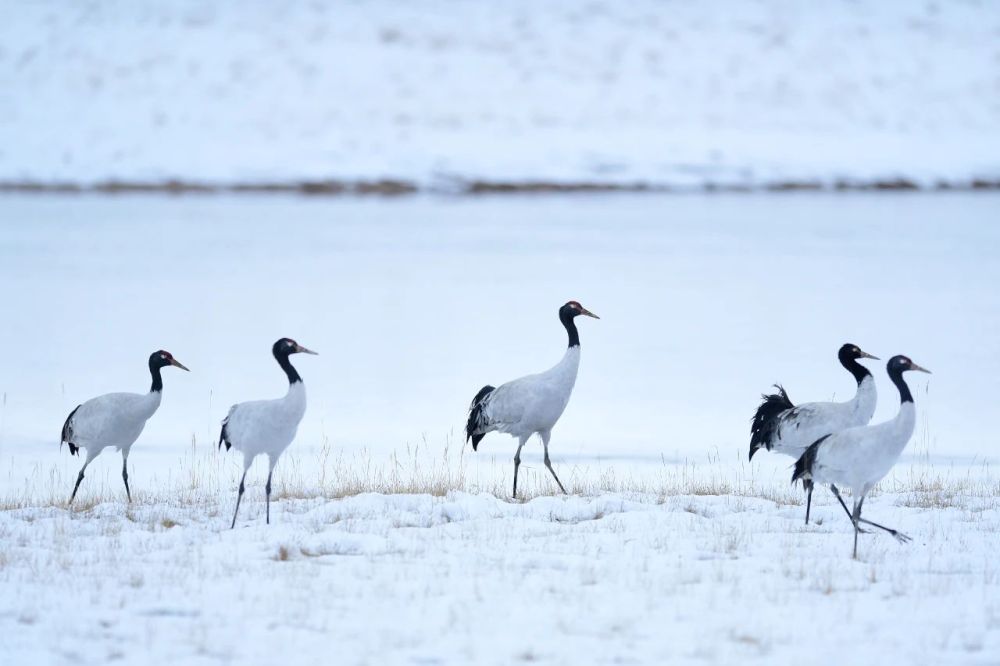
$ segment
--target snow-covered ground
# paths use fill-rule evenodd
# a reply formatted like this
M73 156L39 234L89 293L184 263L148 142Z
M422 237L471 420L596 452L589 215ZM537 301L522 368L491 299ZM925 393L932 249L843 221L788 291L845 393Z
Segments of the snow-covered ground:
M68 3L51 0L0 6L0 180L91 183L112 178L149 183L169 179L230 183L397 178L425 186L477 180L702 185L707 182L753 185L784 181L828 183L903 178L922 184L1000 179L1000 2L801 2L786 0L748 2L558 1L404 3L386 0L347 3L291 2L115 1Z
M279 500L272 508L273 524L264 526L259 488L250 489L235 531L227 529L234 497L141 500L129 508L115 500L73 511L58 506L0 511L0 651L6 664L253 664L668 663L817 663L995 664L1000 651L1000 512L995 481L951 494L924 490L879 495L866 506L871 517L908 532L915 540L905 546L882 534L861 536L859 561L850 560L851 526L826 495L817 492L816 525L804 527L802 505L739 495L603 493L590 496L537 497L523 504L462 492Z

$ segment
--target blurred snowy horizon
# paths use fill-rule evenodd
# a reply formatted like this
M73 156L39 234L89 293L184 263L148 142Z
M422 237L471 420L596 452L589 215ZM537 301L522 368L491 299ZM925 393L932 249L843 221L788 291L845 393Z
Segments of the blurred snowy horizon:
M805 5L784 0L744 3L614 2L400 3L383 0L330 4L319 2L98 2L7 3L0 26L0 183L128 182L271 183L307 180L354 181L397 180L423 189L453 182L636 184L669 187L765 187L783 183L833 185L889 181L932 187L1000 184L1000 2L837 2Z

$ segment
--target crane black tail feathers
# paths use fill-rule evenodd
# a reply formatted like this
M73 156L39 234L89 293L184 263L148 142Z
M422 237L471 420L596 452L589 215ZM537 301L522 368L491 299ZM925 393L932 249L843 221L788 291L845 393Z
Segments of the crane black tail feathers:
M477 449L478 445L489 430L489 425L487 416L484 410L485 404L488 397L496 388L487 384L475 396L470 406L468 421L466 427L467 442L471 439L474 452Z
M813 486L812 473L819 447L819 445L832 435L828 434L819 439L807 448L794 465L794 469L791 481L793 485L797 481L802 480L804 490L809 491Z
M218 448L221 449L223 443L225 443L226 449L228 452L231 447L231 443L227 430L228 418L223 421L218 444Z
M753 458L756 451L763 447L769 450L773 447L774 440L777 435L781 414L795 407L787 393L782 386L775 384L778 393L761 395L763 399L752 420L751 427L751 438L749 460Z
M63 425L60 442L60 450L63 442L64 443L68 444L71 455L78 455L79 447L72 442L73 436L72 420L77 410L83 405L79 405L71 411Z

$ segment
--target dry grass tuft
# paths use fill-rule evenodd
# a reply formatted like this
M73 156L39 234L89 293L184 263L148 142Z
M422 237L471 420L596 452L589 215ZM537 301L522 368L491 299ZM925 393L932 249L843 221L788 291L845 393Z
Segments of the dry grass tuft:
M280 463L272 499L338 499L369 493L388 495L419 494L441 497L453 492L491 495L507 502L521 502L560 494L547 470L539 464L522 464L517 501L510 498L512 466L504 459L485 467L481 460L466 461L466 447L453 448L450 441L435 452L424 442L378 460L367 451L350 454L334 450L328 439L318 449L298 455L293 447ZM774 477L760 479L758 468L740 462L722 462L717 455L701 463L666 461L626 467L624 472L608 465L557 464L559 473L571 495L591 497L618 493L636 501L666 503L672 498L721 496L741 500L764 500L786 508L805 504L802 490ZM179 522L158 512L149 515L148 507L194 508L207 518L229 513L239 476L239 457L220 455L213 446L192 440L168 478L136 493L133 504L123 506L125 518L133 522L144 516L150 528L173 529ZM1000 483L988 469L958 472L929 464L916 464L901 468L872 492L894 492L898 505L924 509L963 508L974 512L1000 507ZM103 504L124 505L124 492L111 480L92 479L69 508L66 499L73 480L56 470L39 470L20 489L0 498L0 511L16 511L32 508L70 509L72 515L86 514ZM264 485L250 473L247 500L262 498ZM753 503L740 504L743 511ZM693 505L682 501L680 508Z

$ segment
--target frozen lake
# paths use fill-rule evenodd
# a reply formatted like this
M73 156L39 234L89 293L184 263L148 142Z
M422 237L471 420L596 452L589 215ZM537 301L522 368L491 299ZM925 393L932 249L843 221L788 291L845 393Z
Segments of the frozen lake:
M322 354L297 360L311 400L294 448L301 454L326 445L349 456L367 450L378 456L416 446L433 453L458 450L468 402L479 387L545 369L560 359L566 340L555 310L574 298L603 318L581 323L583 359L574 397L552 438L555 465L622 469L648 462L723 460L741 466L747 452L748 422L761 392L780 380L795 401L850 397L854 383L834 358L838 345L849 340L884 359L903 352L935 373L914 379L919 426L907 453L976 465L996 457L995 411L1000 379L1000 226L1000 197L992 194L908 195L701 195L355 199L185 197L0 198L0 295L7 308L0 334L0 488L24 485L25 475L74 474L80 462L58 452L57 437L66 414L82 400L107 391L147 389L146 356L158 347L169 350L193 372L166 372L163 405L133 450L136 475L170 474L175 460L194 445L207 454L230 403L284 394L285 381L270 355L270 343L286 334ZM514 440L493 434L463 460L471 468L509 461ZM899 402L880 362L874 370L882 398L875 420L890 418ZM764 477L784 478L790 460L758 455L753 464ZM116 478L119 457L105 453L92 469ZM527 464L539 468L540 446L533 441Z

